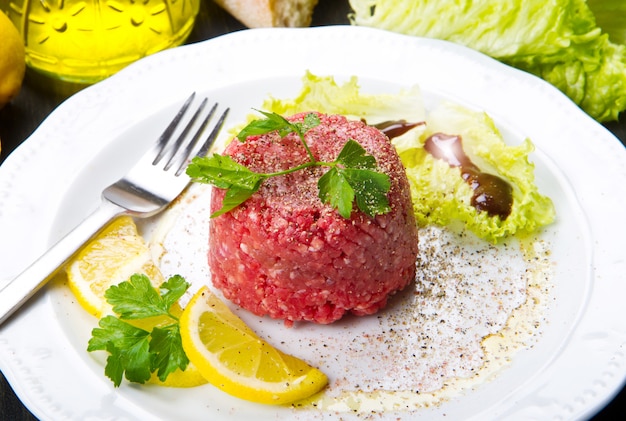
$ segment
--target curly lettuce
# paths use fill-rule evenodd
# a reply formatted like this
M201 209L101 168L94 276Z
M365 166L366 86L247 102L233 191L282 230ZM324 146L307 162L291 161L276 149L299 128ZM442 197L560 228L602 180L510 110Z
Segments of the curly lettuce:
M419 226L432 224L447 226L460 221L464 227L478 236L494 243L509 236L530 234L555 220L555 210L551 199L539 193L534 177L534 165L528 158L535 148L529 138L518 145L507 145L492 120L486 113L473 111L456 104L446 103L436 108L428 115L426 129L416 142L394 141L410 182L414 210ZM459 167L452 167L445 161L435 158L423 148L426 139L433 133L443 133L461 136L464 151L482 171L497 175L508 181L513 188L513 203L510 215L504 220L497 216L491 216L486 212L477 210L471 204L472 190L462 178Z
M505 63L537 75L557 87L591 116L599 121L615 120L626 107L626 47L623 43L626 38L625 19L626 6L622 0L539 0L513 1L487 0L482 1L460 0L350 0L352 11L350 18L352 24L381 28L409 35L442 39L458 43L482 52Z
M425 113L421 92L418 84L394 94L383 93L379 94L369 94L361 93L357 77L353 76L342 85L337 84L333 76L319 76L307 71L302 80L302 87L299 95L292 99L279 99L271 97L264 101L263 108L281 115L288 115L300 112L319 111L329 114L340 114L352 119L366 119L368 123L376 124L383 121L403 119L410 121L423 121Z

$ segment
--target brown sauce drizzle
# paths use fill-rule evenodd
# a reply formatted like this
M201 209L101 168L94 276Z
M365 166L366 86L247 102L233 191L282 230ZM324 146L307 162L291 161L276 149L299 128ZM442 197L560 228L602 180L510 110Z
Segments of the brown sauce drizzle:
M473 191L471 205L479 211L485 211L491 216L499 216L503 221L510 215L513 201L513 190L511 185L505 180L495 175L483 172L470 160L463 150L461 137L459 136L436 133L429 137L424 146L426 151L436 158L445 161L451 166L460 168L462 178L466 181ZM402 135L413 128L425 123L424 122L410 123L405 120L386 121L373 125L391 139Z
M377 128L387 136L390 140L394 138L402 135L415 127L426 123L422 122L416 123L409 123L405 120L394 120L392 121L386 121L373 125L373 127Z
M513 189L507 181L495 175L483 172L468 158L463 149L461 136L436 133L427 138L424 149L433 156L446 162L452 167L459 167L461 171L461 176L469 185L474 192L470 204L479 211L485 211L491 216L499 216L504 221L511 212L513 200Z

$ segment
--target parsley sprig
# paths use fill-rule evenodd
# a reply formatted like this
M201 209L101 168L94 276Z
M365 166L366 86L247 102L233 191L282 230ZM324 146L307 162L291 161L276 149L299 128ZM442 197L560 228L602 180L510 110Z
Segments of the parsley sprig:
M171 311L172 305L180 299L190 285L179 275L171 277L160 286L160 291L154 288L146 275L136 273L129 280L110 287L105 293L105 297L119 317L111 315L106 316L99 321L99 327L92 330L92 337L89 341L88 351L104 350L109 353L105 368L105 375L111 379L116 387L120 385L124 376L130 382L145 383L155 371L159 379L164 382L168 375L178 369L185 370L189 361L183 349L178 319ZM171 323L155 328L150 332L135 326L125 321L149 318L163 315L166 320L170 319Z
M305 133L321 123L318 115L311 113L307 114L302 122L291 122L278 114L269 112L259 111L265 118L252 121L236 136L243 143L249 136L266 134L277 131L282 138L290 133L297 133L308 156L308 161L286 170L268 173L255 172L233 160L230 156L215 154L211 156L194 158L187 168L187 173L194 181L210 184L226 190L222 207L210 216L214 217L226 213L243 203L259 189L263 181L268 178L284 175L310 167L322 166L330 168L318 181L319 199L337 209L342 217L349 218L352 212L354 203L363 212L371 217L389 212L390 208L387 196L390 186L389 175L378 172L375 158L367 154L364 148L355 140L349 139L335 160L331 162L317 161L305 140Z

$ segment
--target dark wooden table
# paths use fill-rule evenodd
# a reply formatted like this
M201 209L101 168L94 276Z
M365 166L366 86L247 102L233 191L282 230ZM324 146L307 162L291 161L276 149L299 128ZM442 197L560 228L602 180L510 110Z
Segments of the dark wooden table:
M61 89L52 90L47 87L44 79L28 71L20 94L15 100L0 111L0 137L2 144L2 150L0 154L0 164L6 159L7 155L29 136L54 109L66 98L81 87L71 86ZM227 33L244 29L245 27L209 0L202 0L201 9L194 30L186 43L192 43L215 37ZM0 373L0 421L31 421L36 419L22 404L4 377ZM347 0L320 0L316 8L312 25L317 26L336 24L348 24L347 15L350 9ZM626 412L626 390L620 393L606 408L593 419L597 421L621 419ZM607 128L612 132L626 145L626 116L622 121L606 124Z

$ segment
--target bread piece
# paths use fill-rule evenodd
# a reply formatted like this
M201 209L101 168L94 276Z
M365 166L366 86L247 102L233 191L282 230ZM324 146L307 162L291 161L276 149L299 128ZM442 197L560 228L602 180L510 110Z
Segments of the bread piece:
M319 0L213 0L238 20L249 28L272 27L305 27L310 25L312 20L313 10Z

